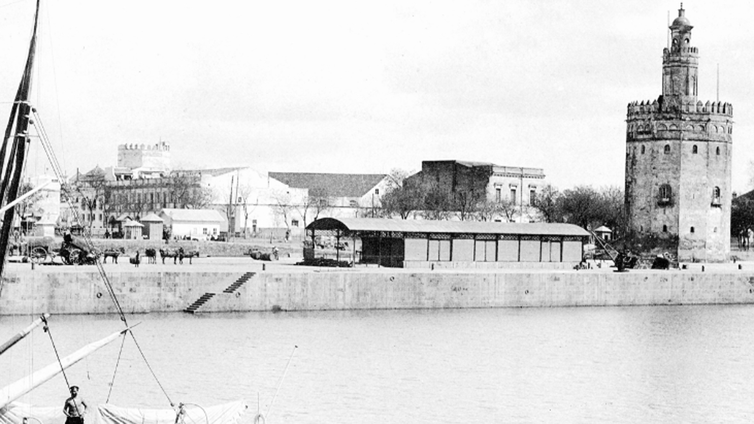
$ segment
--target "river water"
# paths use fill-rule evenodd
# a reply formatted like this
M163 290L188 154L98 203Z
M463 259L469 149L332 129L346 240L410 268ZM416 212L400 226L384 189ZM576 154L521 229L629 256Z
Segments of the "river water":
M414 423L565 422L579 423L716 422L750 422L754 415L754 306L676 306L668 307L495 309L209 314L204 315L160 314L129 316L147 363L130 338L124 344L111 392L110 385L121 346L118 340L71 368L66 375L92 405L109 401L120 406L169 407L169 401L210 405L244 398L251 407L246 421L251 422L257 410L267 414L267 423ZM64 355L119 328L119 321L111 316L56 316L51 319L51 335L59 352ZM48 334L40 330L0 358L0 383L6 384L56 359ZM65 380L59 376L22 400L37 405L62 405L67 393ZM0 317L0 340L4 340L31 322L31 317ZM145 364L150 364L166 395Z

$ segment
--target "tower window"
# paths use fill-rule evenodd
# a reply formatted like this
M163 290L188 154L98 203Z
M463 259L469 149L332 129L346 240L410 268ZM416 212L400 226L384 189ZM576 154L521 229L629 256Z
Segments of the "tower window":
M667 154L671 153L670 152L670 145L665 145L664 149L664 153Z
M645 146L642 145L641 148L641 154L644 154L645 152Z
M716 150L716 155L720 155L720 147L717 147Z
M721 192L720 188L716 186L716 187L713 188L712 199L712 206L721 206L721 201L720 196L721 198Z
M663 225L663 232L667 233L668 232L668 228L667 225Z
M670 205L672 200L672 190L669 184L664 184L659 187L658 200L658 205L663 206Z
M692 148L692 154L697 154L698 152L698 148L695 144Z
M694 227L692 227L694 226L690 227L690 233L692 233L692 235L695 231Z

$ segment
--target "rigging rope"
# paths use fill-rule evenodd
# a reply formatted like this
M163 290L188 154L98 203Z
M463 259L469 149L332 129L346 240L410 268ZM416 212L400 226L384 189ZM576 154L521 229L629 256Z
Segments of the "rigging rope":
M172 407L176 406L175 405L170 398L166 391L157 377L148 361L145 356L132 331L129 331L139 352L144 360L149 370L152 374L155 380Z
M62 374L65 380L67 388L71 386L69 382L63 365L61 360L53 338L46 318L42 315L42 320L44 323L44 331L48 333L51 342L57 359L60 365Z
M121 340L121 344L113 375L107 397L105 403L109 403L110 398L114 384L121 357L122 355L123 349L125 342L125 338L124 336Z
M76 221L83 222L80 218L79 211L74 205L72 199L72 193L68 185L64 183L64 176L61 168L48 137L40 117L35 108L31 108L32 112L34 116L34 120L30 122L37 130L41 143L56 176L61 184L61 189L68 205L73 214ZM116 308L122 322L128 327L128 323L122 307L117 297L114 289L106 273L98 255L96 255L94 262L101 277L108 293ZM139 352L153 377L172 407L175 406L173 402L148 361L133 332L128 330ZM90 252L95 250L90 234L84 232L82 236L85 242L86 247ZM121 358L119 353L118 362L113 377L113 383L117 372L118 364ZM88 199L84 193L79 192L83 197Z

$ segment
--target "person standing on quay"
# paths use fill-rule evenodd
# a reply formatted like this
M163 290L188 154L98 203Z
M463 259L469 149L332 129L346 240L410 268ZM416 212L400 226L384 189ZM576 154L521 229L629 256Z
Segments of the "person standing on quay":
M84 424L84 416L88 408L88 407L84 399L78 396L79 386L70 386L70 392L71 396L66 400L63 411L67 418L65 424Z

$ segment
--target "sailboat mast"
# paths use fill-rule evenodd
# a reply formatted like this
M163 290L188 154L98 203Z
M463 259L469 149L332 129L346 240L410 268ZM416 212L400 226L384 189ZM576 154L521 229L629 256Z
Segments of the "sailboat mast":
M0 159L3 166L2 184L0 186L0 200L5 204L14 201L18 195L25 159L27 154L29 117L31 112L29 101L33 68L36 46L40 0L37 0L35 14L34 25L24 72L18 89L3 141L3 146L0 150ZM14 208L9 208L4 212L2 226L0 230L0 258L4 258L7 253L9 238L14 219ZM5 265L5 261L0 259L0 277L1 279ZM11 135L13 141L8 154L8 143L11 143Z
M27 327L12 337L2 345L0 347L0 355L1 355L29 334L30 334L32 330L44 322L49 316L49 314L44 314Z

